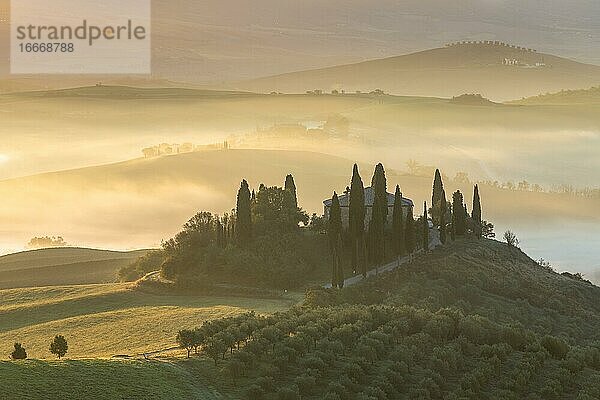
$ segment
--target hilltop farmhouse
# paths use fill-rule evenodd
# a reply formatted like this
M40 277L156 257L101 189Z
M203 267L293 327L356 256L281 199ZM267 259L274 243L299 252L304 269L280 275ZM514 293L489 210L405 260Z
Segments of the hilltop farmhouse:
M349 190L347 189L344 194L339 196L340 207L341 209L342 223L344 227L348 227L349 223ZM370 187L364 188L365 196L364 195L366 211L365 218L365 223L367 223L371 220L372 209L374 201L374 190ZM387 192L388 208L388 212L387 221L389 225L392 222L393 210L395 199L394 194ZM404 212L404 216L407 216L408 212L413 210L414 205L412 200L402 197L402 208ZM324 216L327 220L329 217L329 212L332 202L331 198L323 201L324 207Z

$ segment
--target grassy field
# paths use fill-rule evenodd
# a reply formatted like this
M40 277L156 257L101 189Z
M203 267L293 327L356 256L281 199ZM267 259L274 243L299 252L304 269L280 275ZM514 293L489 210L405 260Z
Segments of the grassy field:
M88 360L46 361L29 360L20 362L0 362L0 390L3 399L10 400L33 399L58 399L62 400L95 399L144 399L148 400L171 399L191 399L211 400L225 398L215 390L202 384L185 369L176 363L156 361L147 362L143 361Z
M117 282L117 271L142 255L147 251L145 250L126 252L77 248L50 248L16 253L0 257L0 289L23 287L104 283Z
M268 313L288 308L295 301L289 300L162 295L146 293L133 289L132 284L109 284L101 285L50 287L2 290L0 296L3 300L0 306L0 341L3 347L2 358L8 357L14 342L23 342L30 358L53 359L48 350L50 340L57 334L65 335L69 343L69 358L109 357L122 354L133 355L173 347L178 329L199 326L204 320L235 315L252 310L261 313Z

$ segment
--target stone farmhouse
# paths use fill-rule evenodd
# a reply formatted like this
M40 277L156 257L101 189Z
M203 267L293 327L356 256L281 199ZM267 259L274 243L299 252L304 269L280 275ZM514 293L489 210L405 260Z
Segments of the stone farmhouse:
M343 226L348 228L349 222L349 191L347 190L337 198L339 198ZM365 205L366 209L365 218L365 224L368 224L371 218L372 210L374 199L374 190L370 187L364 188L365 194ZM394 194L387 192L388 206L388 216L387 220L388 224L391 224L392 220L395 198ZM402 207L405 218L408 214L408 212L413 210L414 205L412 200L402 197ZM331 198L323 201L324 207L324 215L327 220L329 217L329 212L332 202Z

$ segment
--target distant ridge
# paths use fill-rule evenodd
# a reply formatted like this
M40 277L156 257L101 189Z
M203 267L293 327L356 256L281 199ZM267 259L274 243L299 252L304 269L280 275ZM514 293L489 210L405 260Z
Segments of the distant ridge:
M94 86L84 86L58 89L44 90L34 90L4 94L7 96L57 98L108 98L117 100L142 99L160 99L183 98L209 98L243 96L256 96L256 94L247 92L218 90L209 90L179 87L138 87L123 85L111 85L97 84Z
M112 259L125 259L136 258L140 255L144 254L148 250L119 251L77 247L56 247L54 248L47 248L28 250L0 256L0 271L42 267L49 266L69 264L77 262L81 262L96 261Z
M517 100L509 103L515 104L534 105L557 105L596 104L600 104L600 86L587 89L568 90L540 95L526 98L521 100Z
M139 257L145 254L149 250L119 251L71 247L59 247L30 250L7 255L0 257L0 289L10 288L44 286L55 286L79 284L91 284L115 282L117 278L117 271Z
M399 56L319 69L295 72L240 82L233 87L237 89L259 92L279 91L289 93L319 89L324 91L343 90L347 92L381 90L387 93L401 95L443 97L453 97L465 93L478 93L495 101L507 101L565 89L586 88L600 83L600 66L581 63L520 46L506 44L499 42L484 41L480 42L463 42L450 44L445 47Z

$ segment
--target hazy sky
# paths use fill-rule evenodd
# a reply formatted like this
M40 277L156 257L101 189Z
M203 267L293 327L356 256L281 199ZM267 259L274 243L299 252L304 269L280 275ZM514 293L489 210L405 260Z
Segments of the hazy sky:
M215 82L240 79L382 57L393 56L427 48L438 47L447 42L465 39L501 40L592 63L600 63L600 2L593 0L562 1L556 0L378 0L307 0L294 2L275 0L233 0L211 1L181 0L153 0L153 28L154 70L156 76L200 82ZM0 51L6 51L8 44L7 21L0 23ZM0 0L0 16L5 14L9 0ZM7 58L3 57L0 73L7 73Z

